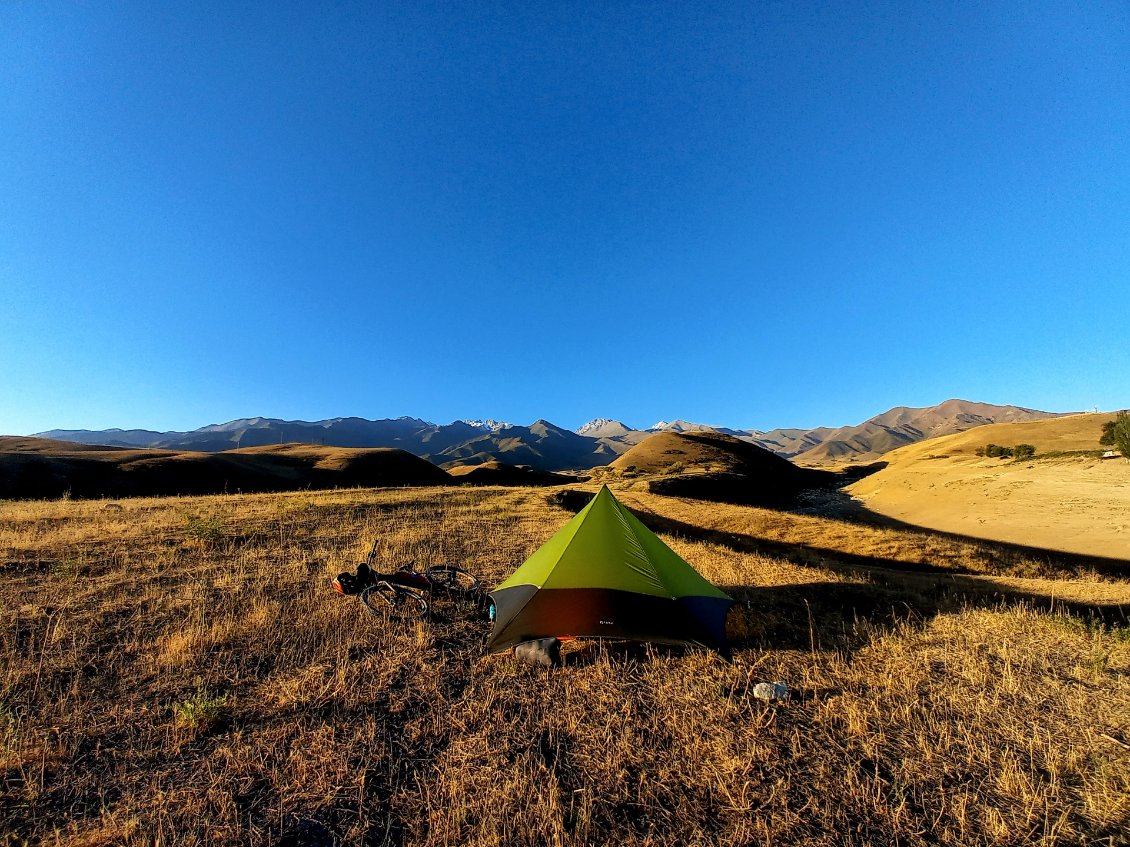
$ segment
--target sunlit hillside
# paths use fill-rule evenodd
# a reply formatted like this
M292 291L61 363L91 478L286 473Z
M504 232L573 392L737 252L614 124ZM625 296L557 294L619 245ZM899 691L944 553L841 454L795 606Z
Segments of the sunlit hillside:
M1037 421L990 425L908 446L883 456L888 466L847 489L869 509L884 516L933 529L983 538L1130 561L1130 464L1123 457L1103 459L1099 441L1103 423L1114 418L1109 414L1088 414ZM981 455L990 444L1008 447L1030 443L1037 453L1030 459L993 458Z
M1096 451L1103 449L1099 444L1103 424L1114 419L1114 413L1095 413L1063 416L1037 420L983 425L963 432L942 436L907 446L883 455L883 460L893 465L928 457L975 456L977 449L993 444L1009 446L1021 443L1031 443L1040 455L1053 452Z

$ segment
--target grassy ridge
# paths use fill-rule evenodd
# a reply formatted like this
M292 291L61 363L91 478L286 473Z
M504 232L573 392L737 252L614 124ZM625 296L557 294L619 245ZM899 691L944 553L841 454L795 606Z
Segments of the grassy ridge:
M864 843L944 844L1115 843L1130 813L1130 770L1124 750L1104 737L1130 734L1130 639L1084 612L1111 615L1130 597L1125 579L1081 576L1073 564L1040 561L1041 579L1022 579L1031 563L954 539L735 506L709 506L629 491L622 498L704 574L743 601L731 618L734 664L707 653L576 645L565 669L552 675L482 651L487 626L464 609L441 605L432 624L383 627L328 589L328 577L362 559L373 538L381 537L384 563L453 561L496 583L571 516L531 489L407 489L124 501L117 509L97 502L0 503L0 827L15 843L108 844L631 844ZM750 693L756 681L787 679L798 699L769 708ZM1077 603L1074 616L1042 609L1051 595Z
M0 436L0 498L117 497L190 495L364 486L425 485L448 485L453 481L443 470L403 450L386 448L342 448L292 444L255 447L215 453L125 449L77 444L43 439Z

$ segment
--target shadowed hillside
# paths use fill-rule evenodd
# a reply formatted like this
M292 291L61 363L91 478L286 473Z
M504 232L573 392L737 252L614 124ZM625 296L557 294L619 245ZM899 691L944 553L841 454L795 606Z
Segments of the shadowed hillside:
M616 454L610 447L595 439L586 437L561 428L545 420L539 420L527 427L507 426L496 431L481 434L465 442L428 457L433 461L449 466L497 461L509 464L522 464L548 471L587 468L607 464Z
M204 494L243 491L276 491L307 488L449 484L451 480L443 470L403 450L311 447L307 445L279 445L214 453L122 449L30 438L0 437L0 498L14 499L70 497L80 498Z
M530 486L562 485L577 482L576 477L552 473L521 465L509 465L504 463L491 461L476 465L465 465L448 468L448 472L455 481L466 484L481 485Z
M803 489L832 484L836 479L835 475L820 471L801 468L763 448L732 436L712 431L667 432L655 433L610 464L611 469L625 476L649 475L648 488L654 493L716 501L767 505L788 503Z

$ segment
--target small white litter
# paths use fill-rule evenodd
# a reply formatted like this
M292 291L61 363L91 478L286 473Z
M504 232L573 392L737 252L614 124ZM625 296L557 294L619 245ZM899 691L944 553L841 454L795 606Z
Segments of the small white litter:
M789 690L787 684L783 681L778 681L774 682L761 682L754 686L752 690L752 695L757 699L768 701L781 701L789 699Z

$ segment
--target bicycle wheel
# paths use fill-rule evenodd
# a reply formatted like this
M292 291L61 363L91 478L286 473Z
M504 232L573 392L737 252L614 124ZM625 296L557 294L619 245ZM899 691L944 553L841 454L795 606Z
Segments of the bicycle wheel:
M427 615L429 608L427 599L415 592L396 587L385 581L381 581L361 592L360 599L370 613L380 618L404 620L422 618Z
M451 566L434 566L427 569L426 574L434 589L443 590L456 595L472 598L479 596L482 592L482 587L480 581L470 573Z

